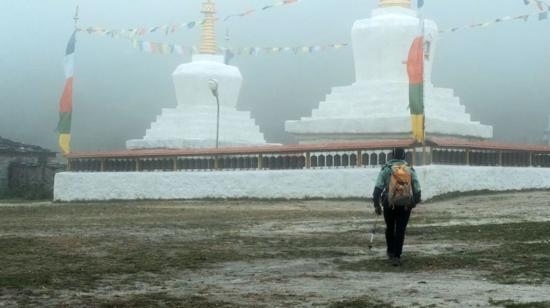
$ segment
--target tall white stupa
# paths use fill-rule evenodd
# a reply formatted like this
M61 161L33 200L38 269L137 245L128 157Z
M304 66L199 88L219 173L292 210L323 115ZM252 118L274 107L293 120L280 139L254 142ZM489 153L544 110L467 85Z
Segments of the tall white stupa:
M352 36L356 77L356 82L349 86L334 88L317 109L313 110L311 117L305 117L299 120L286 122L286 131L294 135L302 143L311 143L350 140L411 138L411 125L408 96L409 86L406 63L412 42L419 35L420 21L415 10L411 10L411 0L380 0L379 7L373 11L371 19L357 20L352 28ZM473 121L451 89L439 88L434 87L431 80L432 67L438 35L438 27L433 20L425 20L425 98L426 132L427 136L442 136L466 139L487 139L493 136L493 127Z
M144 139L127 141L125 146L129 149L142 149L169 148L173 149L188 148L216 147L217 118L217 102L209 86L209 80L213 79L217 81L220 105L219 146L245 146L265 144L264 136L252 118L250 112L237 110L236 108L243 78L238 68L224 64L224 56L218 54L215 31L216 13L214 0L207 0L203 5L202 12L205 16L200 50L200 54L194 55L191 63L183 64L178 67L173 74L173 78L178 106L174 109L163 109L161 114L146 132Z

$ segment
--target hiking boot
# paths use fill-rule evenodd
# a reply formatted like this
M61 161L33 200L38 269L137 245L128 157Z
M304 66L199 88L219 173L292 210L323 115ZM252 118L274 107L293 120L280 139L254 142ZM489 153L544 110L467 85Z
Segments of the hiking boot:
M391 261L395 258L395 256L393 253L389 252L387 252L387 258L390 262Z
M402 266L401 265L400 257L394 257L392 260L392 265L396 267Z

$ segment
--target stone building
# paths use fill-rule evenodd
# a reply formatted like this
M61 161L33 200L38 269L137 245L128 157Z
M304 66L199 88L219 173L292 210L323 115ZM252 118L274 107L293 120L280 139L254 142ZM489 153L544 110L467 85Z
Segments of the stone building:
M37 187L45 191L51 191L53 188L53 177L56 170L60 169L60 166L54 164L54 160L56 156L56 152L37 146L20 143L0 137L0 196L9 194L20 188L24 188L28 186Z

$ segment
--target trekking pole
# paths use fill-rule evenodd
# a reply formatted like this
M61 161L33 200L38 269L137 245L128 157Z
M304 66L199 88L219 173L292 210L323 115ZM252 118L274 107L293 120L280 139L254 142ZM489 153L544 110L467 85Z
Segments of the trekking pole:
M374 226L372 230L370 241L368 247L369 250L371 250L373 246L372 244L373 244L374 237L376 233L377 224L379 219L378 216L375 220Z

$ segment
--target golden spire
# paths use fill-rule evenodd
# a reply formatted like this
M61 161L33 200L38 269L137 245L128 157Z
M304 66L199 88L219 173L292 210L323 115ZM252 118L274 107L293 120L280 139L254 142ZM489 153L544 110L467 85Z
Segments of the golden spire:
M401 7L410 8L411 6L411 0L380 0L379 5L379 7L383 8L386 7L398 6Z
M216 54L218 49L217 46L216 41L215 24L216 20L215 16L216 10L215 4L213 0L208 0L203 3L202 10L201 12L204 14L203 28L202 39L200 50L200 54Z

